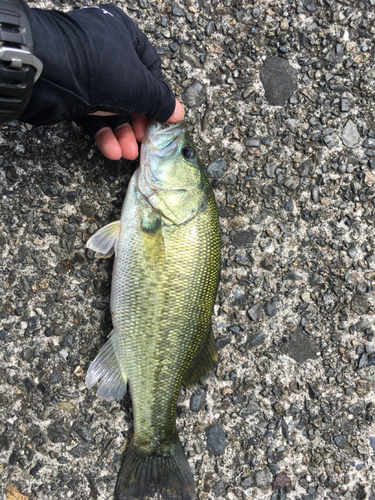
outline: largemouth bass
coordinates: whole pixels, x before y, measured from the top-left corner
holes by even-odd
[[[220,235],[217,210],[213,193],[185,124],[179,123],[168,127],[154,121],[145,132],[142,143],[140,165],[132,177],[127,190],[120,220],[105,226],[89,239],[87,247],[97,252],[97,257],[109,257],[115,253],[111,295],[111,310],[113,326],[109,339],[90,366],[86,378],[86,385],[90,388],[100,381],[97,393],[99,397],[109,400],[123,398],[129,383],[134,415],[134,434],[125,456],[115,490],[115,500],[143,499],[156,493],[169,500],[191,500],[195,498],[194,480],[176,430],[176,407],[178,394],[182,383],[188,386],[199,384],[204,376],[213,369],[217,361],[217,351],[211,327],[212,313],[219,279],[220,263]]]

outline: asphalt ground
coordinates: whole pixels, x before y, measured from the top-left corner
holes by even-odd
[[[221,357],[215,374],[201,391],[182,390],[178,402],[178,431],[196,481],[198,499],[311,500],[336,499],[366,500],[375,499],[374,472],[375,434],[374,413],[375,347],[374,343],[375,215],[375,76],[374,17],[375,1],[321,0],[287,1],[160,1],[118,2],[158,48],[165,78],[186,107],[186,120],[216,194],[222,233],[222,277],[212,322]],[[109,403],[98,399],[84,384],[85,372],[111,330],[109,302],[112,261],[96,261],[84,244],[99,227],[118,219],[129,179],[138,163],[106,160],[74,123],[35,128],[15,122],[0,127],[0,489],[7,500],[44,499],[111,500],[121,460],[133,431],[131,399]],[[69,10],[82,5],[70,1],[40,2],[32,6]]]

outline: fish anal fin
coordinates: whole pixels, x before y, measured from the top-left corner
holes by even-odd
[[[218,360],[218,353],[216,343],[213,335],[212,328],[211,328],[206,340],[196,358],[193,366],[184,378],[184,384],[188,387],[198,386],[203,384],[205,379],[209,376],[216,365]]]
[[[115,334],[111,334],[105,345],[101,349],[89,368],[85,379],[86,385],[90,390],[100,379],[100,383],[97,392],[97,396],[106,400],[120,399],[126,394],[127,386],[127,377],[123,368],[116,354],[118,352],[117,339],[117,335]]]
[[[95,256],[98,258],[108,258],[112,256],[115,251],[116,245],[118,241],[121,229],[121,221],[115,221],[105,226],[97,231],[86,243],[86,247],[96,252]]]

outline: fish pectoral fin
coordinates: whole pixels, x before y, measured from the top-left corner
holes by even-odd
[[[115,221],[105,226],[97,231],[86,243],[86,247],[96,252],[96,258],[108,258],[112,256],[115,251],[116,245],[118,241],[121,229],[121,221]]]
[[[119,350],[117,343],[118,338],[115,332],[112,336],[112,333],[109,338],[89,367],[85,380],[87,388],[91,389],[100,379],[100,383],[97,392],[97,396],[107,400],[120,399],[126,394],[127,386],[127,377],[123,368],[120,363],[116,354]]]
[[[192,369],[187,374],[184,379],[184,384],[188,387],[203,385],[205,379],[209,376],[211,371],[215,368],[218,360],[218,353],[216,343],[213,335],[212,328],[211,328],[206,340],[196,358]]]

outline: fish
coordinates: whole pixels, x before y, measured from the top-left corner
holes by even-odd
[[[91,388],[98,382],[97,396],[106,400],[121,400],[129,386],[132,402],[134,421],[134,433],[123,459],[114,494],[114,500],[143,499],[156,493],[166,500],[192,500],[196,498],[194,479],[176,429],[177,398],[182,384],[192,387],[201,385],[217,365],[218,355],[212,328],[212,314],[220,276],[220,233],[218,213],[213,192],[185,123],[181,122],[170,126],[152,121],[143,134],[139,168],[134,172],[127,189],[120,220],[107,225],[95,233],[87,242],[87,247],[96,252],[97,258],[108,258],[115,254],[111,288],[110,304],[113,329],[107,341],[89,367],[86,378],[86,387]]]

